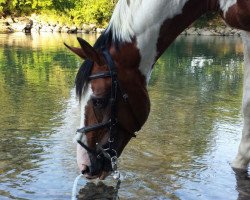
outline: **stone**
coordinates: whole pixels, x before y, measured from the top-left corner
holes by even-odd
[[[71,26],[69,29],[68,33],[77,33],[77,27],[75,26]]]
[[[61,32],[64,33],[68,33],[69,32],[69,28],[67,26],[63,26],[61,29]]]
[[[103,28],[96,28],[96,32],[98,33],[102,33],[106,30]]]
[[[57,26],[53,27],[53,32],[59,32],[60,33],[62,29],[63,28],[59,25],[55,25]]]
[[[49,25],[43,25],[40,30],[40,32],[53,32],[53,27],[52,27]]]
[[[5,19],[6,25],[12,25],[10,24],[14,23],[13,19],[10,17],[8,17]]]
[[[78,197],[78,200],[113,200],[116,193],[115,187],[106,185],[102,182],[99,182],[96,184],[92,182],[90,182],[86,184],[85,187],[80,189]]]
[[[18,22],[19,23],[14,23],[10,26],[12,27],[14,31],[18,32],[22,32],[24,29],[26,25],[24,23]]]
[[[9,26],[3,24],[1,25],[0,26],[0,33],[13,33],[14,31],[14,29],[13,29]]]
[[[91,31],[91,27],[88,25],[87,24],[83,24],[82,27],[83,34],[84,33],[89,33]]]
[[[96,25],[94,24],[90,24],[89,27],[91,30],[96,30]]]
[[[82,29],[78,29],[77,32],[78,33],[83,33],[83,30]]]
[[[189,35],[196,35],[197,33],[196,29],[194,27],[190,27],[192,28],[187,29],[186,34]]]
[[[215,35],[209,30],[203,30],[202,32],[201,30],[201,35],[208,36],[210,36]]]
[[[33,26],[33,21],[31,20],[28,21],[30,22],[27,22],[23,30],[25,33],[31,33],[31,30]]]

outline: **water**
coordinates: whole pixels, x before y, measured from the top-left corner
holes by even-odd
[[[209,200],[219,199],[236,200],[250,199],[250,181],[247,174],[235,173],[229,165],[236,154],[240,139],[242,124],[241,106],[242,88],[243,58],[241,40],[237,37],[179,37],[157,63],[153,72],[149,87],[149,92],[151,100],[151,112],[147,123],[139,133],[137,138],[132,140],[126,148],[119,162],[119,168],[125,179],[122,183],[119,193],[121,199],[177,199],[192,200],[196,199]],[[74,93],[74,77],[81,62],[77,57],[73,55],[63,46],[63,42],[77,46],[76,35],[55,35],[47,34],[27,36],[23,34],[12,34],[10,35],[0,35],[0,112],[0,199],[39,199],[53,200],[70,199],[74,179],[79,173],[76,165],[75,146],[72,141],[75,131],[79,124],[79,105]],[[84,35],[83,37],[93,44],[96,36]]]

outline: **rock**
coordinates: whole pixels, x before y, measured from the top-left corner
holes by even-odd
[[[49,24],[45,24],[41,27],[40,32],[53,32],[53,26],[52,28]]]
[[[22,32],[24,29],[26,25],[24,23],[16,22],[18,23],[13,23],[11,26],[15,32]]]
[[[10,17],[5,18],[3,17],[0,18],[0,33],[7,33],[15,31],[18,32],[25,31],[26,33],[35,32],[48,32],[69,33],[96,33],[101,34],[106,30],[103,28],[97,27],[96,24],[84,24],[80,26],[76,26],[74,25],[69,27],[66,25],[62,26],[57,22],[51,22],[47,23],[42,21],[39,15],[32,14],[31,18],[25,17],[20,17],[16,18]],[[231,36],[235,35],[236,36],[240,36],[241,32],[239,30],[230,28],[231,27],[224,26],[213,28],[211,23],[211,27],[207,28],[202,28],[190,27],[184,30],[181,34],[188,35],[199,35],[212,36],[216,35]]]
[[[40,31],[40,29],[36,27],[34,27],[31,29],[31,33],[39,33]]]
[[[218,27],[215,29],[216,33],[218,33],[220,35],[224,35],[224,31],[225,33],[224,28],[220,27]]]
[[[202,32],[203,30],[199,28],[198,28],[195,30],[198,35],[202,35]]]
[[[194,27],[190,27],[192,28],[187,29],[186,34],[189,35],[196,35],[197,33],[196,29]]]
[[[25,33],[31,33],[31,30],[33,25],[33,21],[31,20],[29,20],[29,21],[25,26],[23,30]]]
[[[83,30],[82,29],[78,29],[77,32],[78,33],[83,33]]]
[[[19,22],[19,18],[15,18],[13,19],[14,23],[18,23]]]
[[[235,33],[235,35],[240,36],[241,36],[241,31],[237,29]]]
[[[211,36],[215,34],[213,33],[209,30],[202,30],[201,33],[201,35],[207,36]]]
[[[77,27],[75,26],[71,26],[68,31],[68,33],[77,33]]]
[[[115,195],[116,195],[116,191],[114,187],[112,186],[108,186],[106,185],[102,182],[98,182],[97,184],[90,182],[86,184],[85,187],[80,189],[79,194],[77,197],[78,200],[113,200]]]
[[[96,28],[96,32],[98,33],[102,33],[106,30],[103,28]]]
[[[14,31],[15,30],[11,28],[11,27],[4,24],[1,24],[0,27],[0,33],[13,33]]]
[[[96,25],[94,24],[90,24],[89,26],[92,31],[95,30],[96,30]]]
[[[61,32],[64,33],[68,33],[69,32],[69,28],[67,26],[63,26],[61,29]]]
[[[59,25],[57,25],[53,28],[53,32],[59,32],[60,33],[62,29],[63,28]]]
[[[15,22],[13,20],[11,17],[7,17],[5,20],[6,25],[10,25]]]
[[[83,34],[84,33],[89,33],[91,31],[91,27],[88,25],[87,24],[83,24],[82,27]]]

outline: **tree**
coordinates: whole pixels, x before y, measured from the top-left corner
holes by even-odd
[[[72,18],[74,23],[94,23],[100,25],[106,25],[110,18],[114,7],[118,0],[0,0],[0,14],[9,15],[14,15],[19,16],[24,14],[27,15],[34,13],[44,12],[48,14],[51,13],[55,13],[61,16],[68,17],[72,22]]]
[[[113,9],[117,0],[113,1],[107,0],[80,0],[82,1],[78,1],[75,8],[70,11],[71,16],[77,21],[81,21],[89,23],[93,23],[101,25],[105,25],[109,20],[111,16]]]
[[[19,15],[17,16],[24,14],[30,14],[39,10],[46,9],[50,8],[52,5],[52,0],[0,0],[0,4],[1,12],[5,14],[6,15]]]

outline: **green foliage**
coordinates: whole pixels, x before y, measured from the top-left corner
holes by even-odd
[[[202,16],[197,20],[194,22],[193,26],[197,28],[212,27],[214,27],[223,26],[224,24],[221,18],[218,14],[218,13],[211,12],[213,13],[208,13]]]
[[[75,8],[75,4],[79,1],[75,0],[52,0],[52,8],[57,11],[61,12],[66,11],[70,9],[74,9]]]
[[[76,23],[82,22],[89,23],[93,23],[101,25],[105,25],[106,22],[110,19],[115,3],[114,1],[106,0],[80,0],[82,1],[78,1],[75,7],[75,8],[70,10],[69,15],[73,18]]]
[[[50,10],[45,10],[40,13],[39,18],[40,20],[51,24],[51,23],[62,25],[68,25],[70,26],[76,24],[75,21],[72,20],[68,14],[60,14],[62,12],[59,12],[54,10],[48,11]],[[60,15],[60,17],[58,16]]]
[[[17,15],[17,16],[26,14],[30,14],[39,10],[46,9],[50,8],[52,5],[52,0],[12,0],[0,0],[0,4],[2,8],[1,12],[6,15]]]
[[[33,13],[39,13],[48,14],[48,17],[54,16],[60,21],[69,21],[76,24],[87,23],[94,23],[100,25],[106,25],[110,18],[115,4],[116,4],[117,0],[0,0],[0,14],[9,15],[17,15],[15,16],[25,15]],[[63,20],[60,19],[63,18]]]
[[[0,13],[4,12],[3,11],[3,2],[4,4],[6,0],[0,0]]]

